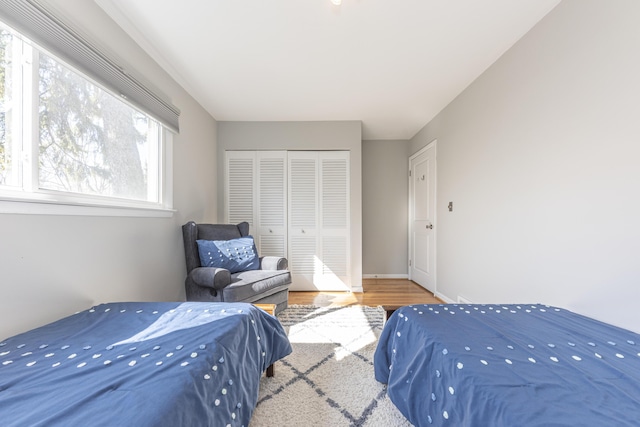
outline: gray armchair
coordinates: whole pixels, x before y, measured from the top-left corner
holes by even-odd
[[[288,262],[286,258],[269,256],[259,258],[260,264],[259,269],[232,273],[228,269],[201,266],[197,240],[229,240],[247,236],[249,231],[249,224],[244,222],[237,225],[227,224],[199,224],[191,221],[182,226],[187,270],[187,277],[185,281],[185,287],[187,301],[243,302],[254,303],[266,303],[275,304],[275,315],[288,306],[288,292],[291,281],[291,273],[287,270]]]

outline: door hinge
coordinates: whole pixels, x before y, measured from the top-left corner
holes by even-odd
[[[413,176],[412,175],[412,173],[410,169],[409,171],[409,177]]]
[[[409,265],[411,268],[412,263],[411,259],[410,261],[409,259]]]

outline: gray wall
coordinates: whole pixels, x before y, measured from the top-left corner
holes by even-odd
[[[362,268],[362,162],[361,121],[312,122],[222,122],[218,123],[218,217],[224,219],[224,152],[228,150],[350,150],[351,210],[351,276],[353,291],[361,290]]]
[[[395,278],[406,278],[408,273],[408,169],[409,143],[405,140],[365,140],[362,144],[363,215],[362,219],[363,237],[363,273],[364,277]]]
[[[439,294],[454,301],[459,295],[476,302],[540,302],[562,306],[640,332],[640,311],[636,308],[640,295],[640,166],[640,101],[640,2],[629,0],[565,0],[546,17],[411,140],[412,154],[434,139],[438,139],[438,230],[437,287]],[[454,212],[446,211],[447,202],[454,201]]]
[[[216,122],[176,83],[131,40],[93,2],[57,0],[51,3],[106,47],[114,51],[169,96],[182,112],[180,120],[181,132],[174,140],[174,207],[179,211],[171,218],[138,218],[0,214],[0,268],[2,275],[0,286],[0,339],[88,307],[98,302],[133,300],[184,300],[183,282],[186,275],[180,227],[186,220],[216,221]]]

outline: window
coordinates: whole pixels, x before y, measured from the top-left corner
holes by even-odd
[[[171,198],[164,184],[168,170],[163,167],[171,141],[170,135],[158,121],[102,87],[94,81],[7,27],[0,26],[0,200],[7,201],[57,203],[66,205],[101,206],[165,210],[171,208]]]

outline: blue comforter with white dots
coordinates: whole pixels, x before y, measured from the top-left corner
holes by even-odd
[[[414,426],[599,426],[640,426],[640,335],[558,308],[541,305],[452,305],[417,305],[402,307],[391,316],[383,329],[374,358],[375,376],[378,381],[387,384],[388,397]]]
[[[291,346],[282,327],[277,319],[249,304],[235,303],[134,303],[103,304],[0,342],[0,426],[199,426],[247,426],[256,403],[261,375],[268,366],[291,352]]]

